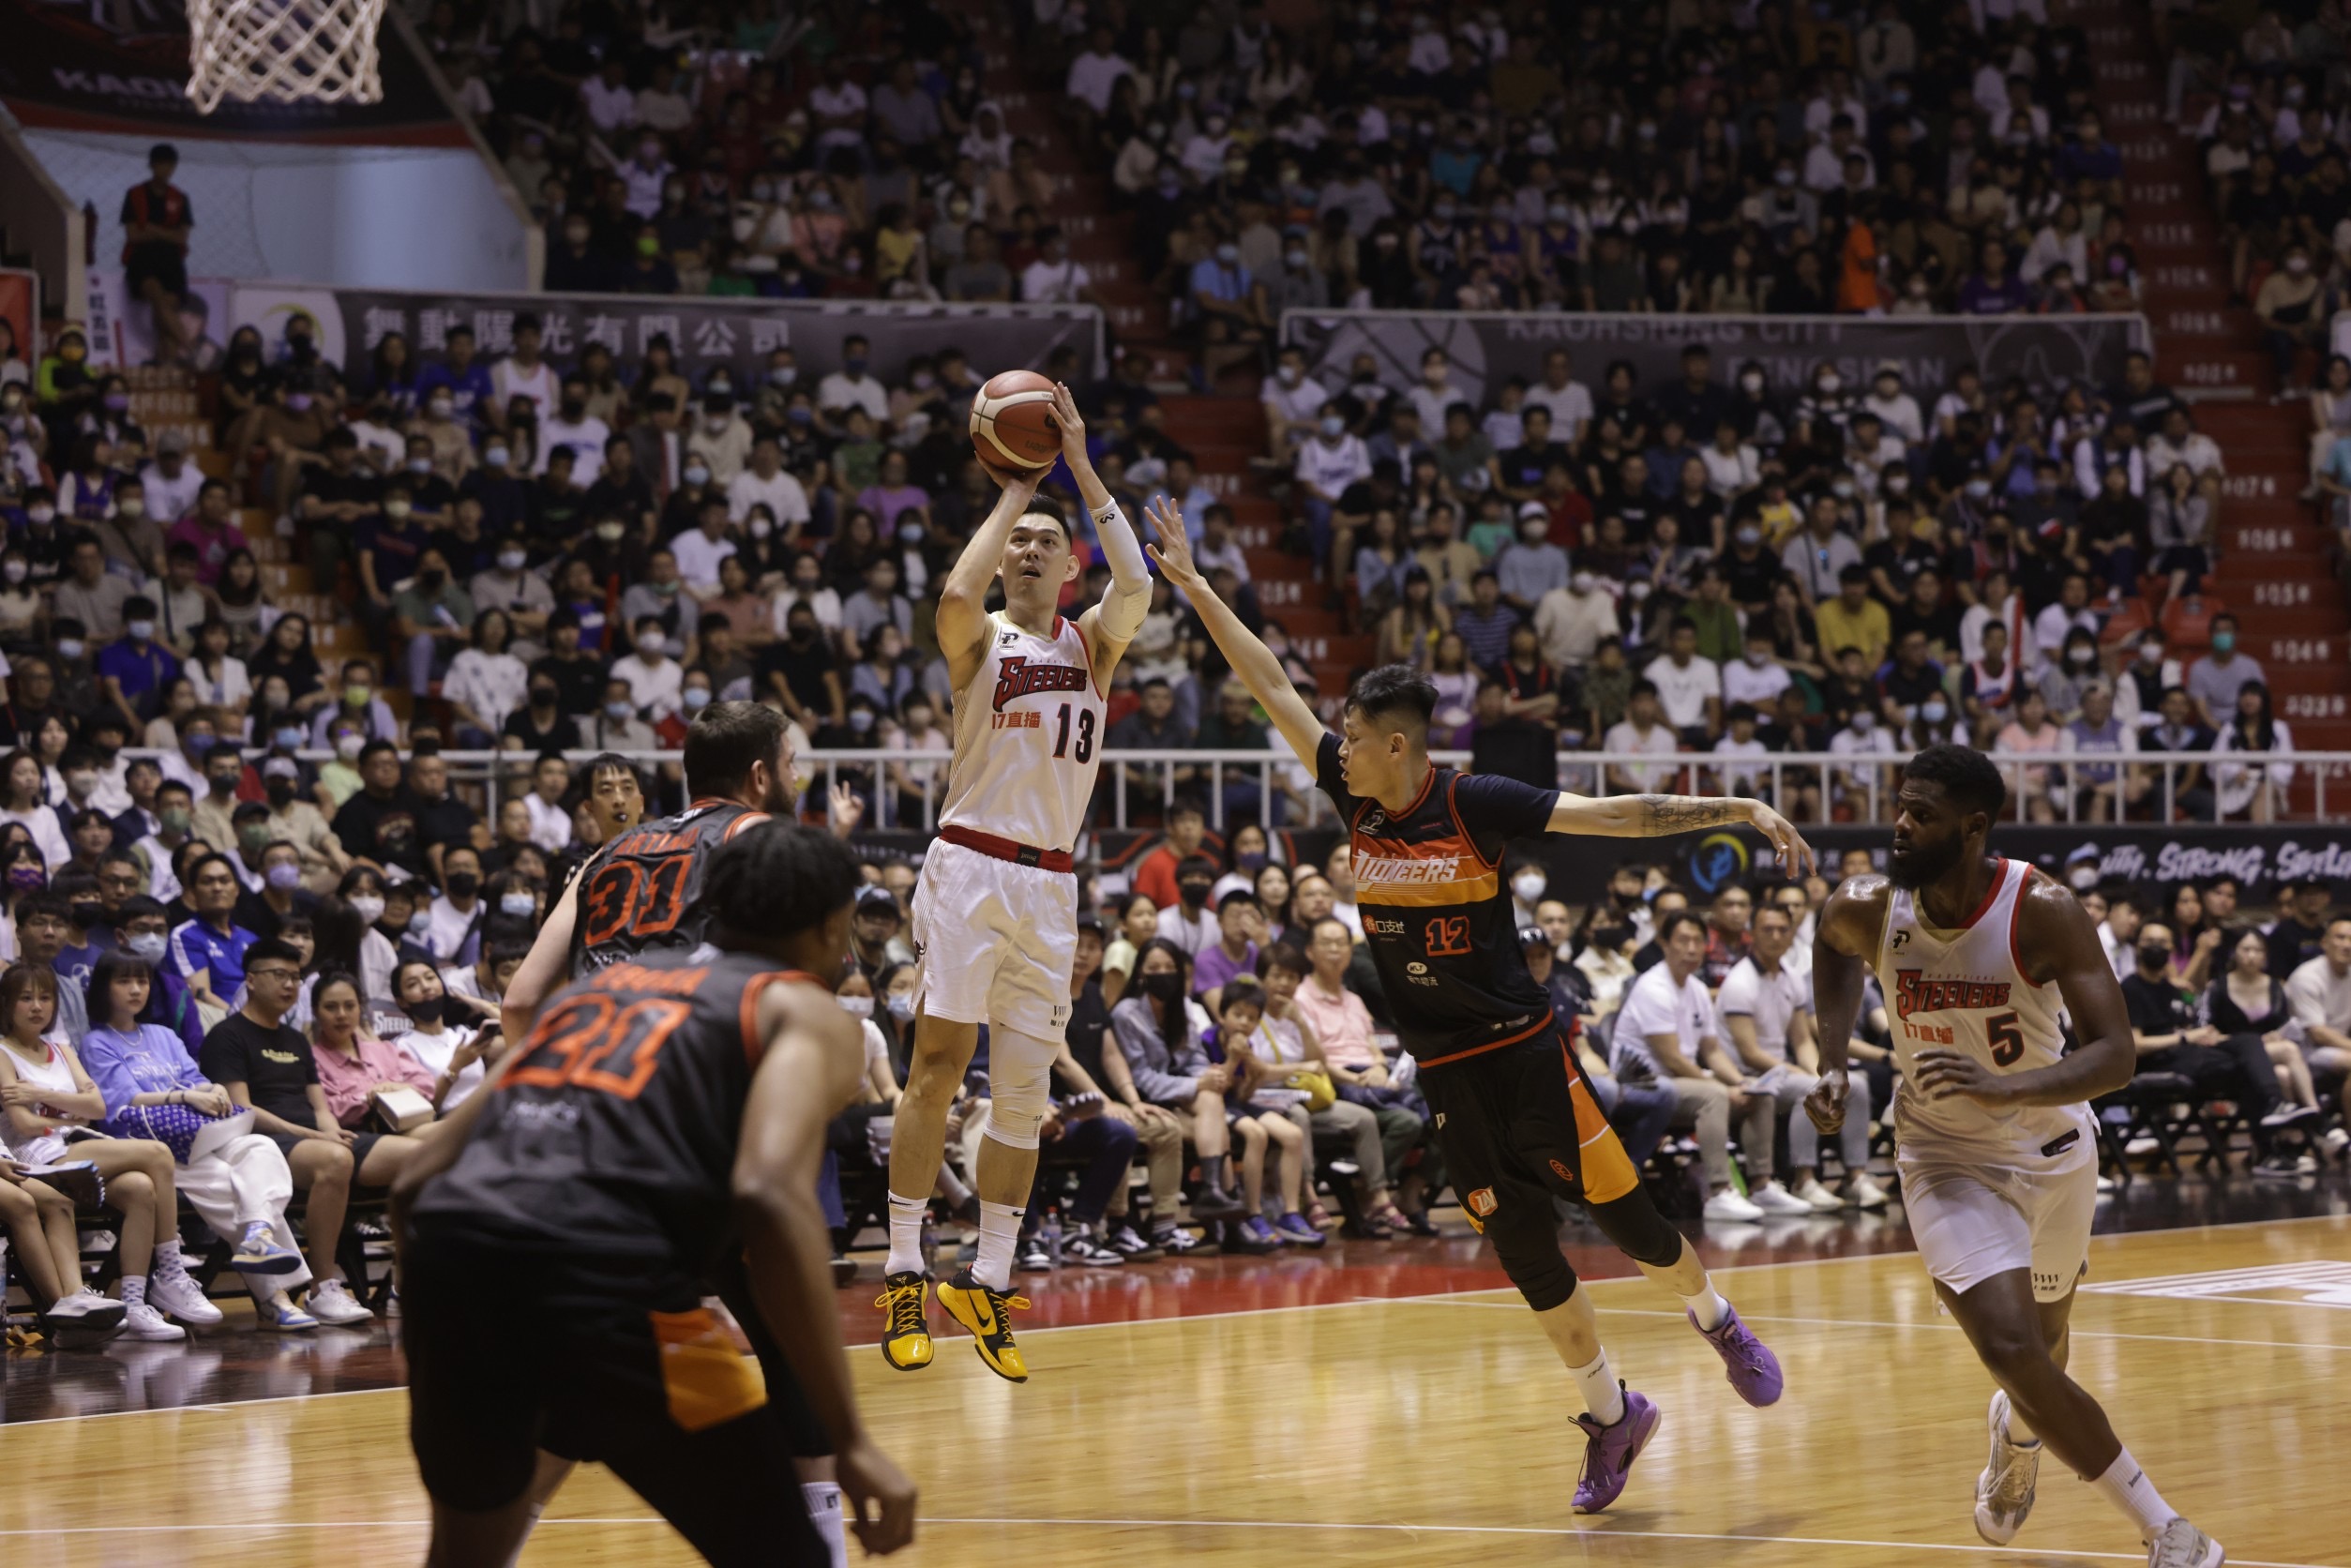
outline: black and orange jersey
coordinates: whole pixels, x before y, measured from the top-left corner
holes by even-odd
[[[1401,1037],[1421,1065],[1430,1065],[1525,1039],[1551,1022],[1550,998],[1527,969],[1517,940],[1513,906],[1499,868],[1509,839],[1545,832],[1559,794],[1500,776],[1465,775],[1450,767],[1434,766],[1409,807],[1397,815],[1346,790],[1336,737],[1325,735],[1318,759],[1319,785],[1336,806],[1349,831],[1356,900],[1364,930]]]
[[[707,863],[714,852],[732,836],[769,818],[734,801],[699,800],[682,813],[644,822],[621,834],[592,857],[573,892],[578,904],[567,968],[575,978],[610,964],[662,949],[689,953],[705,940],[710,917],[703,895]]]
[[[453,1166],[424,1188],[416,1214],[526,1247],[664,1259],[690,1271],[702,1271],[731,1236],[731,1176],[747,1096],[762,1046],[756,1024],[759,995],[770,984],[820,981],[751,954],[712,951],[698,955],[661,953],[607,966],[556,993],[505,1072]]]

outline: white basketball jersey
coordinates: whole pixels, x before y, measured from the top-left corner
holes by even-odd
[[[1929,1049],[1958,1050],[2002,1073],[2049,1066],[2062,1056],[2061,998],[2056,985],[2036,984],[2027,976],[2018,948],[2017,919],[2032,869],[2022,861],[2000,859],[1988,898],[1963,927],[1939,934],[1921,921],[1912,894],[1895,887],[1891,892],[1876,967],[1885,995],[1897,1063],[1904,1080],[1895,1093],[1897,1154],[1903,1161],[1985,1166],[2049,1172],[2069,1169],[2096,1158],[2094,1129],[2087,1105],[1997,1108],[1959,1095],[1929,1101],[1910,1090],[1918,1053]]]
[[[1090,651],[1076,624],[1055,616],[1049,636],[1029,634],[999,612],[989,616],[988,642],[975,677],[956,701],[954,748],[941,823],[979,831],[1039,849],[1069,851],[1075,846],[1096,779],[1106,727],[1104,698],[1094,680]]]

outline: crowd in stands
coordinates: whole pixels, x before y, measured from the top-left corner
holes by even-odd
[[[1582,6],[1560,32],[1530,11],[1334,8],[1311,39],[1279,33],[1255,5],[1167,17],[1041,6],[1036,55],[1132,220],[1133,250],[1202,367],[1255,366],[1286,548],[1380,662],[1413,663],[1439,688],[1437,744],[1534,783],[1772,794],[1801,822],[1868,815],[1909,749],[1956,738],[2010,757],[2023,820],[2270,820],[2289,807],[2292,738],[2229,611],[2211,598],[2224,457],[2139,354],[2108,384],[1911,381],[1901,364],[1821,361],[1791,383],[1690,342],[1670,380],[1554,350],[1537,378],[1471,381],[1433,350],[1409,383],[1370,361],[1314,368],[1268,331],[1287,304],[1771,311],[2111,309],[2136,291],[2113,146],[2088,107],[2084,39],[2015,12],[1980,31],[1967,8],[1812,7],[1787,19],[1702,3],[1655,12]],[[307,318],[236,331],[204,392],[219,477],[174,430],[152,437],[78,333],[0,387],[0,646],[8,687],[0,716],[0,1093],[11,1153],[30,1163],[69,1122],[129,1129],[132,1111],[252,1106],[249,1186],[277,1199],[210,1222],[279,1327],[364,1313],[333,1244],[350,1192],[380,1185],[494,1060],[497,998],[571,866],[620,825],[683,799],[670,748],[714,699],[769,701],[838,766],[842,820],[925,825],[943,777],[954,701],[930,622],[934,585],[995,498],[965,434],[979,368],[952,340],[884,368],[858,337],[824,364],[788,349],[689,378],[669,341],[624,361],[597,343],[553,352],[526,310],[332,361]],[[1087,1176],[1025,1256],[1108,1264],[1204,1244],[1176,1221],[1187,1142],[1239,1189],[1210,1234],[1243,1253],[1320,1244],[1338,1196],[1357,1236],[1424,1232],[1444,1176],[1361,942],[1346,861],[1288,865],[1280,828],[1318,821],[1312,780],[1283,760],[1188,608],[1163,586],[1108,694],[1112,750],[1265,752],[1263,770],[1113,760],[1103,775],[1167,840],[1125,872],[1093,875],[1055,1141]],[[549,287],[902,298],[1087,300],[1093,286],[1052,226],[1056,182],[982,96],[966,19],[918,6],[827,14],[740,77],[658,8],[561,6],[544,29],[440,0],[424,33],[550,223]],[[1686,1158],[1716,1220],[1883,1202],[1861,1146],[1821,1150],[1794,1105],[1809,1069],[1800,976],[1826,884],[1720,892],[1696,922],[1661,870],[1632,867],[1587,911],[1548,899],[1534,866],[1515,870],[1527,946],[1635,1160]],[[2351,932],[2310,887],[2268,927],[2237,917],[2231,883],[2151,910],[2089,882],[2149,1055],[2254,1112],[2267,1168],[2343,1141],[2281,1139],[2351,1059]],[[2287,337],[2341,263],[2320,198],[2342,184],[2333,127],[2291,93],[2332,94],[2337,12],[2263,53],[2209,40],[2205,0],[2178,19],[2183,94],[2219,62],[2211,173],[2275,202],[2228,204],[2254,307]],[[1312,663],[1259,603],[1234,516],[1168,426],[1149,354],[1127,351],[1098,376],[1071,351],[1042,367],[1078,389],[1098,473],[1133,518],[1153,498],[1183,508],[1203,569],[1320,703]],[[840,1191],[851,1197],[906,1063],[911,864],[875,863],[845,997],[870,1023],[866,1108],[836,1126]],[[2314,395],[2313,485],[2350,496],[2351,362],[2330,360]],[[173,1318],[200,1321],[161,1229],[142,1284]],[[447,754],[504,751],[495,811]],[[1103,585],[1083,507],[1067,507],[1083,561],[1069,614]],[[0,1208],[36,1285],[42,1208]],[[279,1230],[291,1193],[304,1199],[303,1304]],[[1883,1049],[1858,1060],[1880,1123],[1893,1084]],[[274,566],[307,564],[314,595],[281,604]],[[747,19],[726,40],[756,53],[775,36]],[[1149,1169],[1148,1212],[1120,1173]]]

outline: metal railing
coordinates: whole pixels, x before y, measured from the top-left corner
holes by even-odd
[[[2116,821],[2116,795],[2165,822],[2211,819],[2208,799],[2252,785],[2253,797],[2236,820],[2290,822],[2327,822],[2329,782],[2351,777],[2351,752],[2075,752],[1988,753],[2009,782],[2006,820],[2085,823]],[[1754,757],[1682,751],[1665,755],[1565,750],[1557,753],[1559,788],[1589,794],[1651,792],[1752,795],[1770,800],[1801,825],[1826,825],[1842,806],[1855,823],[1891,822],[1903,753],[1785,752]],[[1334,819],[1308,769],[1286,750],[1166,749],[1103,750],[1094,796],[1095,827],[1125,829],[1142,816],[1161,817],[1180,795],[1200,800],[1216,830],[1252,820],[1263,826],[1313,826]],[[836,784],[848,780],[867,804],[866,828],[934,831],[952,755],[948,750],[811,749],[794,759],[812,809]],[[444,750],[453,787],[480,791],[480,809],[493,821],[504,794],[526,790],[535,753]],[[643,772],[683,768],[681,751],[618,752]],[[1469,751],[1432,751],[1437,761],[1468,768]],[[295,755],[314,762],[331,760],[332,752],[304,750]],[[2312,786],[2306,809],[2293,798],[2303,779]],[[575,766],[602,752],[566,752]],[[2118,782],[2122,786],[2101,799],[2096,787]]]

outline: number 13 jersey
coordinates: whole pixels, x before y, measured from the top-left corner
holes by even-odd
[[[941,824],[969,829],[1043,850],[1070,851],[1079,834],[1095,782],[1106,726],[1104,698],[1093,677],[1091,650],[1076,624],[1056,615],[1048,636],[1029,634],[999,611],[988,616],[987,642],[976,675],[956,701],[954,748]]]
[[[2029,977],[2018,945],[2021,905],[2034,872],[2025,862],[2001,858],[1983,904],[1957,930],[1938,932],[1922,920],[1911,893],[1891,888],[1876,968],[1884,992],[1901,1083],[1894,1103],[1898,1157],[1913,1164],[1952,1164],[2052,1172],[2070,1169],[2097,1157],[2087,1106],[1994,1108],[1957,1094],[1931,1102],[1912,1090],[1920,1051],[1958,1050],[2000,1075],[2053,1065],[2063,1054],[2059,991]]]

